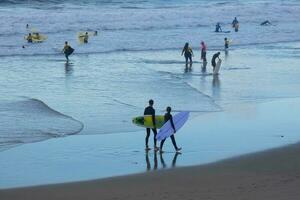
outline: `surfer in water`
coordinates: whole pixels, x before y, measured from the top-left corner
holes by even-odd
[[[205,43],[203,42],[205,41],[201,41],[201,60],[204,60],[202,61],[206,63],[207,62],[206,55],[207,48]]]
[[[220,24],[219,21],[216,25],[215,32],[222,32],[222,29]]]
[[[224,43],[225,51],[227,51],[229,47],[229,40],[226,38],[224,38]]]
[[[236,16],[232,22],[232,26],[235,30],[235,32],[238,32],[239,27],[239,23],[237,19],[237,18]]]
[[[259,25],[263,26],[272,25],[270,21],[268,20],[267,20],[263,22]]]
[[[33,38],[31,33],[29,33],[26,39],[28,43],[32,43],[33,42]]]
[[[188,59],[190,62],[190,68],[192,65],[192,56],[194,56],[191,47],[189,47],[189,43],[185,43],[185,45],[182,51],[182,55],[181,53],[182,56],[184,53],[186,64],[186,68],[188,65]]]
[[[84,43],[88,43],[89,35],[88,37],[88,32],[86,32],[84,36],[83,41]]]
[[[64,53],[67,60],[68,62],[69,60],[68,56],[72,54],[74,50],[70,45],[69,46],[67,41],[65,41],[65,43],[64,47],[62,51]]]
[[[154,150],[156,151],[158,150],[156,137],[157,133],[156,127],[155,114],[155,109],[153,107],[154,102],[151,98],[149,101],[149,106],[145,108],[144,113],[144,115],[150,115],[152,116],[153,126],[152,130],[154,134]],[[146,136],[145,140],[146,148],[145,148],[147,151],[150,150],[148,143],[150,135],[150,128],[146,128]]]
[[[217,58],[220,59],[219,56],[220,56],[220,52],[218,52],[214,54],[211,61],[211,65],[213,66],[213,71],[215,69],[216,65],[216,60]]]
[[[176,143],[174,134],[176,133],[175,124],[174,126],[173,118],[171,114],[171,107],[167,107],[166,110],[166,114],[164,116],[164,121],[165,123],[169,121],[170,120],[171,125],[174,131],[174,132],[175,133],[170,136],[172,141],[172,143],[177,153],[178,152],[183,148],[178,148]],[[163,150],[163,146],[166,139],[166,138],[162,140],[160,144],[160,153],[161,153],[165,152]]]

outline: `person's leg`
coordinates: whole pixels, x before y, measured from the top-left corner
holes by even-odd
[[[192,59],[192,55],[189,56],[190,63],[190,67],[191,67],[193,63]]]
[[[156,129],[152,129],[152,130],[154,134],[154,146],[155,150],[158,150],[157,145],[157,139],[156,138],[157,134],[157,130]]]
[[[162,150],[163,148],[164,143],[166,139],[163,139],[160,143],[160,151],[163,152]]]
[[[178,149],[177,144],[176,143],[174,134],[170,136],[174,147],[177,151]]]
[[[146,128],[146,136],[145,141],[146,149],[149,149],[148,143],[150,135],[150,128]]]
[[[188,64],[188,56],[186,54],[185,57],[186,67]]]

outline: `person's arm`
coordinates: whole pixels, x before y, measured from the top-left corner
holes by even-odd
[[[221,26],[219,28],[221,32],[223,32]]]
[[[192,56],[194,57],[193,51],[194,50],[190,49]]]
[[[182,56],[185,51],[185,48],[183,48],[181,55]]]
[[[172,115],[170,115],[170,122],[172,127],[174,131],[175,134],[176,132],[175,125],[174,124]]]

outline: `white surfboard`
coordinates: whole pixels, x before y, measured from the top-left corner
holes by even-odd
[[[174,134],[174,131],[171,124],[170,120],[166,122],[159,131],[159,132],[156,137],[157,140],[160,141]],[[189,112],[185,111],[177,114],[173,117],[174,127],[175,125],[176,132],[185,124],[189,117]]]
[[[213,75],[215,75],[219,73],[220,68],[222,61],[220,58],[217,63],[215,69],[214,67]]]

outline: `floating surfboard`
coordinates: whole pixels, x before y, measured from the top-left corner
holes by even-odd
[[[220,58],[217,63],[215,69],[214,67],[213,75],[215,75],[219,73],[220,68],[222,61]]]
[[[156,139],[160,141],[174,134],[174,131],[171,124],[170,120],[164,124],[159,131],[158,135],[157,133]],[[189,112],[185,111],[177,114],[173,117],[174,127],[175,125],[176,132],[185,124],[189,117]]]
[[[152,116],[150,115],[146,115],[142,116],[135,117],[132,119],[132,123],[138,126],[144,127],[147,128],[154,128],[153,123]],[[155,116],[156,128],[158,128],[158,129],[162,127],[164,123],[164,116],[161,115],[157,115]]]

